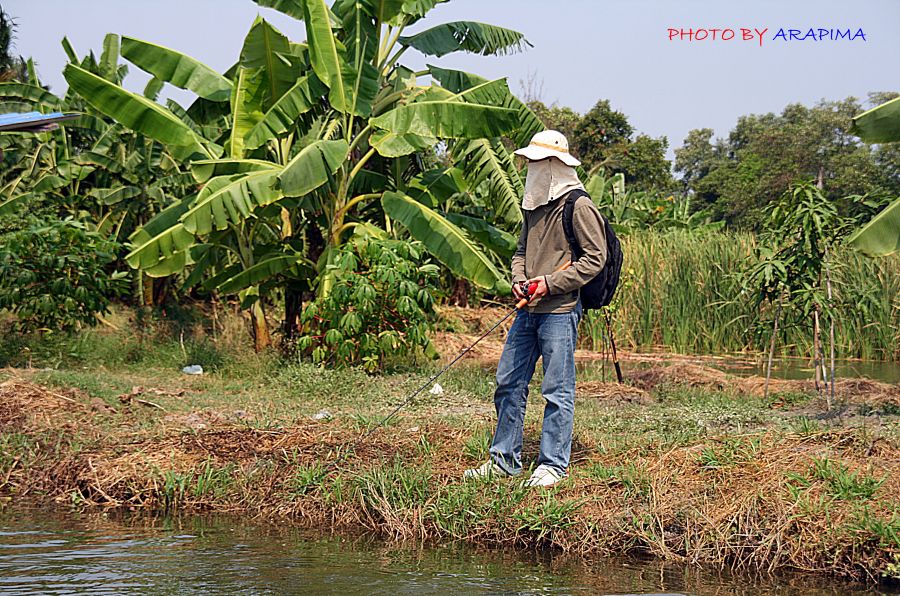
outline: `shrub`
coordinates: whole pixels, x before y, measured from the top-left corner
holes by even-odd
[[[428,337],[430,327],[428,315],[433,313],[433,299],[428,286],[437,278],[437,265],[422,261],[422,245],[417,242],[371,239],[367,241],[342,247],[325,273],[318,297],[305,308],[301,318],[303,329],[297,344],[303,354],[309,355],[314,362],[332,365],[361,365],[368,373],[383,369],[388,359],[409,357],[420,348],[431,357],[437,357]]]
[[[45,221],[32,217],[15,222],[11,229],[0,235],[0,306],[15,314],[19,328],[24,331],[44,330],[69,331],[79,326],[96,324],[96,315],[107,312],[110,301],[124,290],[124,273],[108,273],[106,267],[115,260],[117,245],[99,233],[91,230],[83,223],[70,219]]]

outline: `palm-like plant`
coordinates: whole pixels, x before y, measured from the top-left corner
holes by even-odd
[[[354,235],[395,233],[397,221],[455,273],[486,289],[505,290],[507,283],[476,237],[439,212],[423,184],[427,174],[422,152],[443,141],[450,145],[472,187],[489,188],[497,220],[517,221],[520,179],[498,137],[512,131],[530,135],[541,123],[512,96],[504,80],[488,81],[467,74],[435,68],[417,74],[397,63],[409,48],[438,57],[455,50],[497,55],[528,44],[520,33],[474,22],[445,23],[411,36],[402,36],[406,28],[422,19],[437,0],[338,0],[330,7],[322,0],[257,0],[304,21],[307,35],[306,43],[293,43],[263,19],[256,20],[245,40],[239,62],[224,75],[179,52],[139,40],[122,38],[121,54],[154,77],[154,87],[164,82],[195,92],[200,98],[186,110],[172,103],[165,107],[73,63],[64,71],[71,88],[94,108],[130,129],[165,145],[176,158],[187,161],[201,187],[198,193],[173,204],[133,235],[129,263],[154,275],[169,275],[193,264],[192,279],[199,280],[198,270],[209,269],[212,275],[207,284],[224,292],[240,292],[255,312],[258,348],[267,343],[259,296],[262,285],[277,276],[294,281],[293,288],[309,288],[313,267],[324,273],[335,249]],[[318,275],[315,281],[320,292],[329,291],[329,275]],[[419,85],[418,77],[429,73],[444,85]]]

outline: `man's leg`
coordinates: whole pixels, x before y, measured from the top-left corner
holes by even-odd
[[[581,313],[580,305],[570,313],[543,315],[545,317],[538,327],[538,334],[543,360],[544,377],[542,385],[542,394],[546,401],[542,426],[542,433],[538,465],[550,466],[562,475],[566,474],[570,459],[574,417],[575,385],[575,369],[574,354],[577,337],[577,328]]]
[[[525,311],[519,311],[507,337],[496,374],[497,385],[494,398],[497,415],[497,426],[490,449],[491,459],[511,476],[519,474],[522,468],[521,455],[524,419],[528,392],[528,385],[533,375],[537,359],[540,354],[534,316]]]

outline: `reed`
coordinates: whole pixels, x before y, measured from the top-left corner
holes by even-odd
[[[664,233],[646,232],[626,236],[622,242],[625,262],[621,290],[617,295],[614,334],[620,348],[640,351],[665,350],[686,353],[729,353],[765,350],[771,335],[772,314],[767,306],[756,308],[752,294],[742,290],[740,273],[753,256],[756,240],[751,234],[735,233],[696,234],[689,231],[678,230]],[[875,260],[852,250],[842,248],[835,251],[833,266],[834,304],[836,316],[835,342],[838,356],[888,360],[900,360],[900,254]],[[788,320],[779,331],[777,346],[781,355],[807,355],[811,352],[812,333],[806,321]],[[583,330],[583,346],[599,351],[604,348],[605,330],[600,313],[588,313]]]

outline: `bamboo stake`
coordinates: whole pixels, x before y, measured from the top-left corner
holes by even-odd
[[[830,393],[831,401],[834,402],[835,392],[835,364],[834,315],[832,289],[830,270],[829,251],[826,243],[825,250],[826,280],[827,295],[830,311],[829,345],[830,353]]]
[[[813,347],[814,355],[815,377],[815,382],[816,390],[821,398],[823,389],[820,381],[822,381],[822,370],[820,367],[822,364],[822,360],[820,357],[822,353],[820,342],[820,328],[819,305],[815,303],[813,312],[814,332],[814,343]],[[830,397],[826,396],[826,401],[829,412],[831,409]]]
[[[771,375],[773,360],[775,345],[778,329],[778,325],[782,310],[783,303],[780,297],[774,320],[773,332],[770,344],[764,390],[764,399],[768,400],[769,387]]]

